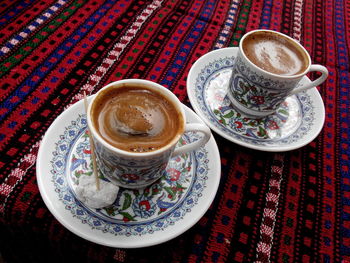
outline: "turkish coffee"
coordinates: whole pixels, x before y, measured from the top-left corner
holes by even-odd
[[[256,32],[247,36],[243,41],[242,44],[243,51],[247,58],[254,64],[260,68],[271,73],[289,76],[297,75],[304,72],[308,68],[309,62],[307,54],[297,45],[287,38],[274,33],[264,31],[266,32]]]
[[[183,118],[181,114],[174,104],[162,94],[149,88],[133,84],[127,85],[120,87],[111,87],[99,93],[92,106],[91,111],[91,118],[94,126],[101,137],[111,145],[119,149],[131,152],[150,152],[162,148],[172,141],[177,135],[182,134],[184,129]]]

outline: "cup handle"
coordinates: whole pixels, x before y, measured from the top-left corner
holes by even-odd
[[[321,72],[322,75],[320,77],[313,81],[307,84],[297,88],[293,89],[289,95],[293,95],[306,90],[317,86],[321,84],[325,81],[328,76],[328,72],[327,68],[321,65],[311,65],[309,71],[307,72],[311,72],[316,71]]]
[[[179,146],[181,147],[176,148],[171,157],[172,157],[186,153],[194,150],[206,144],[210,138],[211,136],[211,132],[209,128],[205,125],[200,123],[187,123],[185,127],[185,133],[188,132],[199,132],[203,134],[203,137],[195,141],[185,145]]]

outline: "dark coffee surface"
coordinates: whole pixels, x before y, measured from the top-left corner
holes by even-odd
[[[269,72],[280,75],[296,75],[305,71],[308,65],[308,59],[302,50],[291,41],[284,37],[270,32],[257,32],[246,37],[243,42],[243,51],[250,61],[262,69]]]
[[[94,104],[91,112],[94,125],[101,136],[103,138],[112,145],[120,149],[132,152],[146,152],[158,149],[166,145],[178,134],[183,130],[182,118],[180,114],[173,104],[161,94],[142,87],[134,86],[128,86],[115,89],[109,89],[98,96]]]

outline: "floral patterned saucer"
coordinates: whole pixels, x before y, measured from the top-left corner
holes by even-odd
[[[121,188],[115,202],[110,206],[100,209],[93,209],[86,206],[77,199],[74,190],[77,186],[80,176],[92,176],[91,154],[86,127],[86,117],[82,100],[61,114],[50,127],[42,140],[37,161],[37,177],[40,192],[44,201],[51,212],[65,227],[81,237],[96,243],[113,247],[128,248],[146,247],[164,242],[178,236],[196,223],[203,215],[209,207],[215,196],[219,184],[221,167],[218,148],[213,136],[205,146],[194,152],[171,159],[166,169],[165,175],[152,185],[143,189],[131,190]],[[187,122],[201,122],[200,118],[191,110],[184,105]],[[190,133],[183,136],[178,144],[185,144],[198,138],[198,133]],[[101,180],[108,180],[100,174]]]
[[[192,67],[189,73],[187,81],[187,90],[190,101],[195,111],[206,123],[210,128],[220,135],[229,140],[240,145],[250,148],[265,151],[278,152],[291,150],[299,148],[311,142],[319,133],[323,127],[325,116],[325,111],[323,102],[318,90],[314,88],[287,98],[281,105],[274,114],[258,119],[250,118],[236,111],[231,105],[230,101],[227,96],[228,83],[238,48],[233,47],[215,50],[208,53],[197,60]],[[305,76],[300,83],[306,83],[311,81]],[[257,102],[260,98],[256,98]]]

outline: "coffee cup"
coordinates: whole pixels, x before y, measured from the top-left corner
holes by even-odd
[[[181,103],[173,93],[159,84],[147,80],[137,79],[126,79],[110,83],[104,87],[92,98],[87,111],[87,121],[94,145],[97,164],[98,168],[103,175],[113,183],[119,186],[132,189],[146,187],[162,177],[170,158],[195,150],[200,147],[205,145],[211,136],[210,130],[206,125],[198,123],[186,123],[186,117],[184,109]],[[177,143],[183,134],[189,132],[198,132],[202,134],[201,139],[177,147]]]
[[[250,117],[260,118],[274,113],[280,105],[287,97],[317,86],[323,83],[326,79],[328,75],[328,71],[324,66],[320,65],[311,64],[311,59],[308,53],[302,45],[292,38],[282,33],[270,30],[253,30],[244,35],[241,39],[239,45],[238,53],[235,59],[229,85],[228,96],[234,108]],[[300,80],[308,73],[316,70],[322,74],[313,81],[307,84],[299,84]]]

